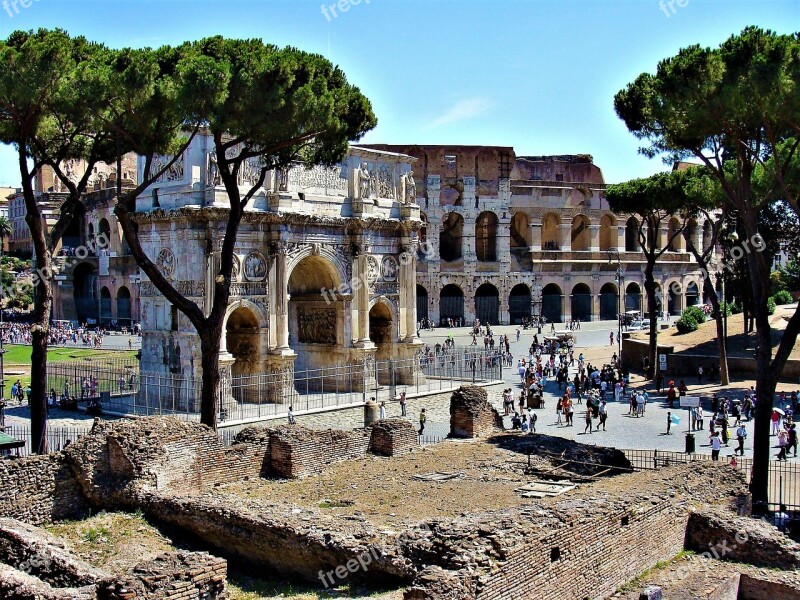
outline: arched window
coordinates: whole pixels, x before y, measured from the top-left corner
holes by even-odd
[[[561,246],[561,235],[560,231],[561,223],[560,217],[554,213],[547,213],[542,220],[542,250],[560,250]]]
[[[639,223],[635,217],[630,217],[626,223],[625,236],[625,250],[628,252],[637,252],[641,250],[639,239]]]
[[[542,291],[542,315],[548,322],[555,323],[563,322],[563,300],[564,296],[560,287],[556,283],[551,283],[544,287]]]
[[[441,324],[445,325],[448,319],[464,319],[464,295],[462,290],[456,284],[448,284],[441,289],[440,296],[440,318]]]
[[[580,283],[574,286],[571,296],[572,319],[586,322],[591,321],[592,313],[592,298],[591,291],[588,285],[584,283]]]
[[[498,217],[492,212],[483,212],[477,217],[475,228],[475,244],[477,260],[483,262],[495,262],[497,259],[497,239]]]
[[[101,288],[100,299],[100,325],[110,325],[112,318],[112,300],[110,290],[105,286]]]
[[[576,251],[589,251],[591,242],[590,224],[589,219],[584,215],[578,215],[573,220],[571,230],[571,250]]]
[[[600,293],[600,320],[616,320],[618,313],[618,306],[619,302],[618,297],[618,288],[614,283],[608,282],[602,286]]]
[[[420,322],[421,321],[429,318],[428,305],[428,293],[426,288],[418,284],[416,286],[416,296],[417,318]]]
[[[463,217],[457,213],[449,213],[444,219],[440,236],[440,256],[442,260],[448,262],[458,260],[462,258],[463,225],[464,224]]]
[[[511,227],[510,248],[522,248],[526,249],[529,247],[528,238],[529,221],[526,213],[520,211],[514,214],[511,223]]]
[[[499,324],[499,292],[495,286],[488,283],[484,283],[476,290],[475,299],[476,316],[482,324],[486,324],[495,325]]]
[[[667,231],[669,246],[669,251],[676,252],[683,252],[684,240],[680,232],[678,233],[681,227],[679,220],[673,217],[669,221]]]
[[[127,287],[123,286],[119,288],[117,295],[117,322],[123,326],[129,326],[131,322],[131,294]]]
[[[616,223],[612,216],[608,215],[603,215],[600,222],[600,226],[599,247],[600,251],[606,251],[617,247],[616,232]]]

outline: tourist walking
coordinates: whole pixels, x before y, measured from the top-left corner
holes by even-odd
[[[381,401],[380,407],[379,410],[379,419],[381,420],[385,420],[386,418],[386,408],[385,401]]]
[[[798,441],[796,428],[796,424],[793,423],[790,428],[788,432],[788,438],[787,453],[790,448],[794,450],[793,456],[796,458],[797,457]]]
[[[712,451],[712,461],[718,461],[721,448],[721,442],[718,431],[711,434],[710,440]]]
[[[426,414],[426,409],[422,407],[419,417],[420,429],[419,427],[418,433],[421,437],[425,428],[426,420],[427,419]]]
[[[606,431],[607,411],[606,401],[602,401],[598,409],[599,419],[597,430],[599,430],[602,425],[603,431]]]
[[[671,430],[672,420],[672,416],[671,412],[668,411],[667,416],[667,420],[666,435],[671,435],[670,428]]]
[[[738,447],[734,450],[734,454],[739,454],[744,457],[744,446],[745,440],[747,436],[747,431],[744,424],[740,424],[736,431],[736,435],[738,443]]]
[[[289,426],[290,425],[295,425],[296,421],[295,422],[295,417],[293,412],[293,408],[291,405],[288,409],[287,417]]]
[[[592,411],[591,407],[587,407],[585,415],[585,424],[584,435],[587,431],[592,434],[592,426],[593,428],[592,419]]]
[[[401,410],[401,416],[404,416],[403,417],[407,416],[406,409],[406,392],[404,391],[402,392],[401,392],[399,401]]]

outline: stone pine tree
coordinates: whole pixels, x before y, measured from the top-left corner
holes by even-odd
[[[615,110],[632,133],[647,144],[642,150],[648,156],[694,157],[705,165],[722,188],[724,208],[737,211],[737,220],[744,230],[738,234],[751,242],[758,239],[758,215],[764,204],[773,200],[759,194],[756,183],[759,169],[772,161],[771,176],[782,190],[783,201],[798,216],[798,199],[786,179],[797,151],[800,132],[800,38],[799,34],[781,35],[750,26],[714,49],[690,46],[658,64],[655,73],[643,73],[615,96]],[[777,382],[800,331],[800,308],[791,315],[779,346],[773,353],[772,334],[767,303],[770,287],[771,258],[758,251],[749,251],[746,256],[750,274],[753,312],[756,325],[757,403],[753,444],[754,460],[751,488],[755,510],[764,511],[768,505],[769,467],[771,448],[769,426]],[[725,168],[726,161],[733,161],[734,169]]]
[[[46,452],[46,393],[48,333],[52,302],[52,256],[66,228],[79,211],[79,201],[72,194],[62,203],[56,224],[49,230],[39,209],[33,183],[43,167],[69,158],[89,147],[100,155],[107,151],[103,138],[87,136],[88,120],[76,121],[73,109],[80,105],[91,113],[94,101],[82,84],[90,77],[88,73],[107,50],[100,45],[92,44],[81,38],[71,38],[61,30],[35,32],[16,32],[0,43],[0,141],[15,147],[26,213],[26,222],[30,231],[35,259],[36,274],[33,295],[31,378],[31,405],[32,448],[34,452]],[[85,186],[89,172],[77,182]]]
[[[657,348],[657,323],[658,315],[657,286],[654,276],[654,269],[659,258],[672,247],[674,241],[686,228],[689,217],[683,216],[680,227],[673,229],[665,238],[660,235],[664,222],[680,212],[681,206],[680,200],[673,196],[670,189],[670,179],[675,176],[666,172],[646,178],[609,186],[606,191],[606,198],[612,211],[635,215],[639,222],[637,240],[646,260],[644,285],[648,303],[649,321],[649,343],[647,377],[652,378],[655,372]]]
[[[187,89],[184,83],[193,83],[195,70],[204,68],[186,59],[179,50],[165,48],[159,51],[118,52],[58,30],[40,30],[36,33],[16,32],[0,45],[2,60],[0,70],[0,139],[17,150],[27,221],[31,234],[36,262],[32,335],[31,392],[32,449],[39,452],[46,452],[46,405],[47,347],[52,300],[52,257],[67,227],[83,213],[83,201],[96,163],[112,161],[118,154],[134,149],[129,140],[120,134],[121,107],[141,123],[153,115],[145,109],[160,103],[162,122],[137,141],[137,147],[165,151],[181,147],[176,133],[190,127],[198,101],[184,102],[186,98],[198,98],[195,89]],[[34,191],[34,180],[44,166],[49,166],[66,193],[55,224],[48,228],[38,208]],[[145,178],[137,189],[144,189],[153,180]],[[78,161],[82,171],[68,168]]]
[[[131,193],[117,205],[115,211],[137,263],[156,287],[194,326],[200,339],[202,368],[201,421],[216,429],[220,399],[220,379],[219,354],[232,277],[234,250],[241,221],[249,202],[262,187],[269,171],[298,161],[310,165],[334,165],[346,156],[349,140],[357,140],[377,124],[369,102],[356,87],[348,83],[344,73],[321,56],[289,48],[281,49],[258,40],[236,40],[214,37],[191,44],[197,62],[206,65],[209,90],[197,85],[197,92],[204,101],[206,126],[213,139],[221,185],[225,188],[230,204],[213,289],[205,291],[211,295],[211,308],[207,313],[193,301],[177,291],[142,249],[134,220],[135,196]],[[258,172],[256,183],[244,191],[239,184],[239,173],[246,168]],[[140,128],[133,118],[130,126],[123,124],[134,140]],[[145,156],[145,173],[149,172],[154,154],[139,152]]]

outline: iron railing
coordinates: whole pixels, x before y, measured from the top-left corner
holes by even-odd
[[[769,468],[769,510],[777,510],[781,504],[786,505],[789,511],[800,511],[800,464],[778,461],[770,461]],[[705,462],[712,461],[711,454],[695,453],[684,453],[672,451],[656,450],[633,450],[627,449],[623,451],[635,470],[655,470],[672,465],[701,461]],[[720,460],[719,464],[730,464],[743,472],[748,482],[752,474],[753,462],[752,458],[740,457],[727,457]]]
[[[46,432],[46,436],[48,447],[48,451],[55,452],[62,450],[70,443],[74,442],[79,438],[87,434],[91,431],[91,427],[60,427],[48,428]],[[4,452],[8,455],[27,456],[35,453],[31,447],[32,434],[30,426],[14,425],[5,426],[5,433],[17,439],[25,442],[25,446]]]
[[[373,397],[378,401],[393,401],[404,391],[408,395],[444,393],[467,383],[486,383],[503,379],[500,351],[471,348],[442,349],[399,360],[371,360],[322,368],[294,371],[290,368],[281,372],[223,377],[220,385],[219,422],[254,421],[286,416],[289,406],[297,414],[358,405]],[[140,372],[134,361],[118,360],[110,362],[103,357],[90,360],[51,364],[48,370],[48,389],[54,390],[57,400],[67,393],[80,403],[99,400],[103,412],[141,416],[168,414],[199,421],[203,385],[202,380],[181,374]]]

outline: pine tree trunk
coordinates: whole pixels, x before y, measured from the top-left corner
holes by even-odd
[[[33,453],[44,454],[48,453],[47,434],[47,368],[48,334],[52,303],[52,290],[50,277],[52,276],[52,261],[41,228],[33,245],[36,249],[36,262],[37,276],[34,288],[34,306],[31,330],[32,345],[31,364],[31,396],[29,400],[31,413],[31,449]]]
[[[35,303],[33,321],[31,331],[32,344],[31,365],[31,396],[29,400],[31,415],[31,449],[33,453],[44,454],[48,453],[47,434],[47,371],[48,329],[52,298],[49,292],[50,286],[49,281],[45,283],[39,283],[38,288],[47,288],[47,291],[37,292],[42,298]]]
[[[220,410],[221,385],[221,376],[219,362],[219,356],[221,343],[222,319],[219,319],[219,325],[204,328],[198,331],[201,341],[202,390],[201,395],[201,422],[216,430],[218,425],[218,418]]]

